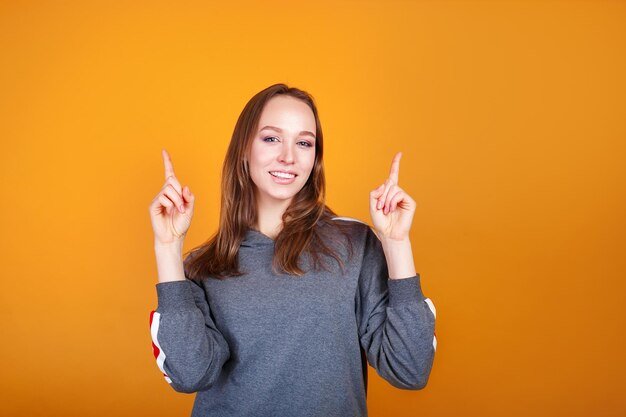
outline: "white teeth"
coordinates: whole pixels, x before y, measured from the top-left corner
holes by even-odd
[[[295,175],[294,174],[290,174],[279,172],[270,172],[271,175],[278,177],[290,179],[295,177]]]

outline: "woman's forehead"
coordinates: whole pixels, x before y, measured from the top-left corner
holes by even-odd
[[[315,133],[316,127],[315,118],[313,112],[309,106],[301,100],[287,96],[275,96],[267,102],[260,117],[258,126],[260,131],[267,126],[276,128],[275,130],[287,131],[291,133],[298,133],[301,131],[310,131]]]

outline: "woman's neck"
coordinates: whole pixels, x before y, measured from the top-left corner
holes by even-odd
[[[265,204],[257,203],[257,223],[256,227],[258,231],[273,239],[277,236],[282,229],[283,225],[282,217],[284,213],[289,205],[289,201],[279,202],[281,203]]]

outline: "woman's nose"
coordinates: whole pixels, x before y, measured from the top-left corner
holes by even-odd
[[[284,143],[282,147],[281,152],[279,156],[281,162],[289,163],[293,163],[293,150],[291,145],[287,143]]]

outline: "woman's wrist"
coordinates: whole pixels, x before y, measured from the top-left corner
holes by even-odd
[[[181,281],[185,280],[182,256],[183,246],[182,241],[169,244],[164,244],[155,242],[155,252],[157,265],[158,279],[159,282]]]
[[[387,263],[388,270],[390,279],[396,279],[409,278],[415,276],[416,272],[413,257],[411,243],[409,239],[400,240],[386,239],[382,238],[381,242]]]
[[[163,253],[180,253],[182,256],[183,246],[183,240],[179,240],[171,242],[165,243],[159,242],[155,240],[154,245],[155,251]]]

